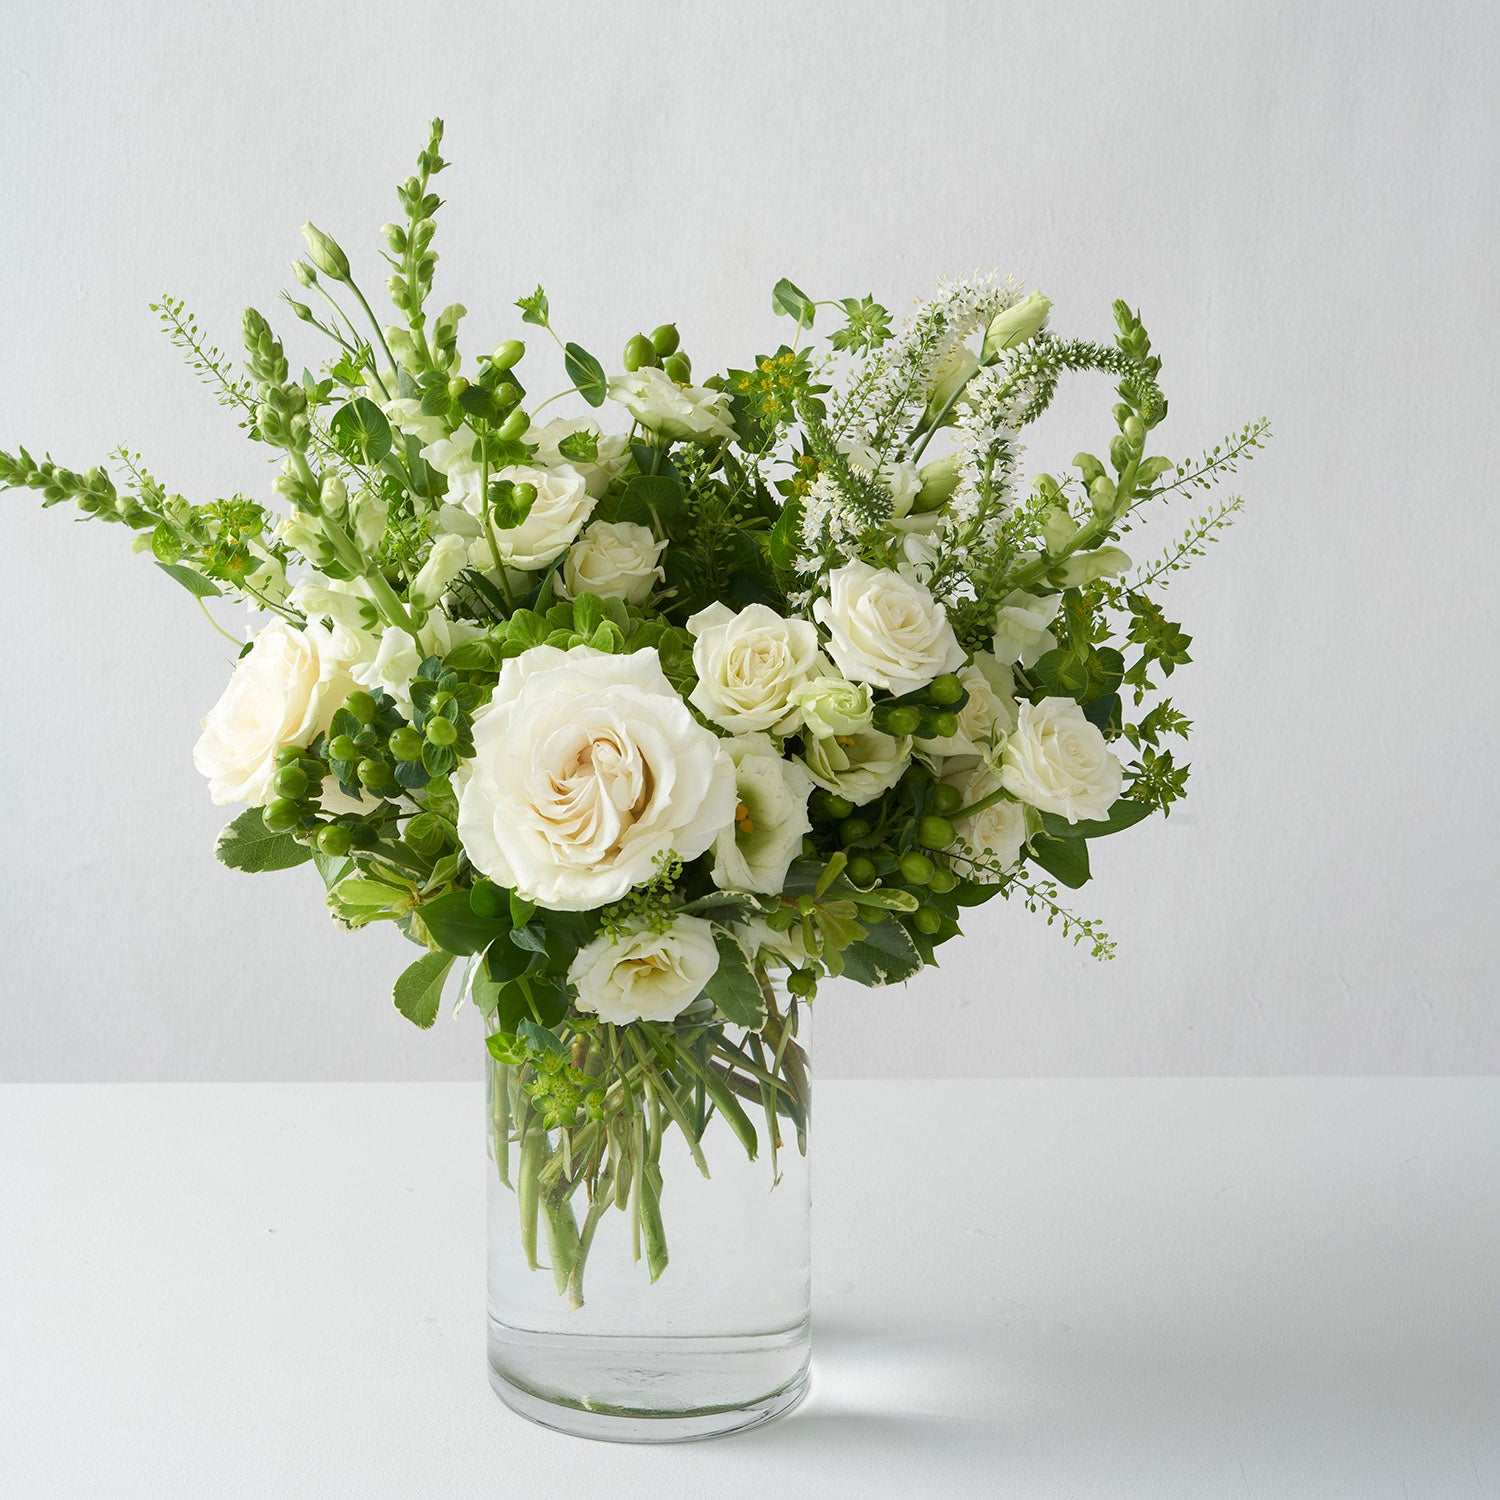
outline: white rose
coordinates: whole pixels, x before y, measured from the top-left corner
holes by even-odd
[[[864,475],[875,480],[889,490],[893,500],[892,518],[904,518],[909,514],[922,483],[916,466],[906,461],[883,460],[871,445],[856,439],[839,440],[838,447],[847,457],[852,468]]]
[[[1013,796],[1043,811],[1066,817],[1069,822],[1104,819],[1122,789],[1122,768],[1098,728],[1085,717],[1080,706],[1071,698],[1049,697],[1036,704],[1020,703],[1016,730],[1008,737],[1001,759],[1000,781]]]
[[[530,427],[522,440],[536,449],[536,461],[543,466],[551,467],[570,464],[582,474],[590,494],[596,499],[602,497],[611,482],[621,474],[630,459],[627,434],[606,434],[589,418],[557,418],[539,427]],[[594,438],[597,451],[593,461],[565,457],[558,446],[565,440],[578,433],[587,433]]]
[[[1027,836],[1025,808],[1015,801],[1003,797],[976,813],[957,818],[955,847],[975,863],[962,871],[967,877],[983,883],[993,883],[1018,862]],[[1002,790],[1000,777],[991,765],[982,764],[944,779],[959,790],[966,806],[978,803]]]
[[[788,696],[789,705],[797,710],[806,729],[814,737],[849,735],[869,727],[874,712],[870,689],[862,684],[854,684],[836,676],[817,676],[798,684]]]
[[[791,692],[826,666],[819,655],[817,630],[809,621],[784,619],[764,604],[750,604],[737,613],[717,602],[691,616],[686,625],[695,638],[693,662],[699,680],[689,699],[704,716],[732,732],[750,733],[769,730],[781,734],[790,733],[798,723],[797,711],[789,703]]]
[[[866,729],[853,734],[808,740],[804,745],[803,760],[817,784],[857,805],[868,803],[896,784],[910,762],[911,737],[894,737],[873,729]]]
[[[661,436],[696,443],[716,443],[733,439],[735,434],[730,418],[729,399],[724,393],[690,385],[680,386],[661,370],[653,367],[643,367],[637,371],[623,375],[610,382],[609,396],[630,411],[640,424]]]
[[[648,527],[636,523],[596,521],[590,524],[571,547],[557,580],[558,591],[568,599],[586,591],[600,597],[619,597],[632,604],[641,604],[648,598],[654,585],[666,577],[658,561],[667,543],[656,538]]]
[[[346,659],[338,654],[333,634],[316,623],[299,630],[277,617],[254,637],[250,650],[240,659],[222,696],[202,721],[203,733],[193,749],[194,766],[209,779],[210,798],[217,805],[239,802],[261,807],[275,798],[272,786],[277,751],[285,745],[308,746],[326,727],[352,685]]]
[[[462,537],[444,532],[435,538],[427,557],[411,584],[410,597],[413,604],[423,608],[430,608],[437,604],[453,579],[468,566],[467,545]]]
[[[1011,669],[998,663],[992,654],[980,651],[957,675],[968,694],[967,701],[957,714],[958,730],[954,736],[916,740],[916,747],[933,757],[990,757],[1017,723],[1017,707],[1014,696],[1014,677]]]
[[[830,573],[828,597],[815,601],[814,616],[830,633],[830,654],[846,678],[884,688],[899,696],[924,687],[939,675],[956,670],[966,659],[944,611],[924,586],[901,573],[875,568],[857,559]]]
[[[665,677],[654,649],[616,656],[580,647],[568,652],[540,645],[504,663],[488,709],[476,719],[470,777],[460,797],[459,832],[473,865],[498,883],[551,910],[589,910],[617,900],[631,887],[654,878],[659,856],[670,849],[687,861],[703,853],[732,819],[735,805],[734,766],[715,735],[697,722]]]
[[[1057,646],[1056,638],[1050,628],[1061,607],[1061,595],[1035,596],[1020,590],[1009,595],[997,614],[993,648],[997,660],[1003,664],[1017,664],[1029,668],[1043,655]]]
[[[509,466],[502,475],[516,484],[529,483],[536,487],[537,495],[527,516],[517,527],[495,530],[496,545],[503,561],[510,566],[530,570],[546,567],[573,542],[595,505],[581,474],[570,465],[548,468],[528,466]],[[472,513],[480,515],[476,502],[467,504]]]
[[[672,1021],[700,995],[717,968],[719,960],[712,924],[694,916],[678,916],[664,934],[645,929],[615,938],[603,933],[575,954],[566,977],[577,990],[577,1009],[597,1014],[605,1022],[621,1025],[641,1020]]]
[[[800,850],[803,836],[812,830],[806,805],[814,782],[803,764],[785,759],[767,734],[752,734],[725,741],[724,748],[736,766],[736,804],[733,824],[721,832],[714,846],[713,881],[718,888],[772,894],[780,892],[789,866]]]

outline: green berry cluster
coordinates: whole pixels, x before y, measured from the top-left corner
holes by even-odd
[[[633,372],[646,367],[660,368],[676,383],[684,385],[691,381],[691,362],[686,353],[681,351],[679,334],[675,324],[662,324],[649,335],[637,333],[625,345],[622,358],[626,371]]]
[[[926,738],[948,738],[957,733],[959,712],[967,701],[967,693],[956,673],[947,673],[939,676],[924,688],[898,697],[885,698],[875,705],[874,728],[895,736],[911,735]]]

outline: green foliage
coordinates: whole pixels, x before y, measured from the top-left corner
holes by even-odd
[[[715,931],[715,941],[719,956],[719,965],[703,991],[728,1023],[753,1031],[759,1031],[765,1024],[767,1012],[765,998],[758,979],[740,944],[726,932],[721,929]]]
[[[432,1027],[440,1010],[443,988],[455,958],[449,953],[429,952],[407,967],[398,978],[394,987],[394,1002],[400,1013],[420,1028],[427,1029]]]
[[[815,303],[789,280],[782,277],[776,284],[772,293],[772,311],[777,314],[792,317],[802,326],[810,329],[813,325],[815,316]]]
[[[267,830],[260,807],[251,807],[239,814],[219,835],[215,848],[216,858],[229,868],[248,873],[261,873],[292,868],[308,862],[312,857],[312,850],[288,833],[273,833]]]
[[[539,283],[533,293],[518,299],[515,305],[521,310],[523,322],[545,327],[549,326],[549,305],[546,293]]]
[[[906,928],[897,920],[885,920],[873,924],[866,931],[864,936],[845,949],[842,956],[844,976],[866,986],[875,987],[904,982],[915,975],[923,965],[923,960]]]
[[[596,408],[602,405],[608,392],[608,383],[601,365],[595,357],[575,343],[570,342],[565,345],[565,367],[578,392],[589,405]]]
[[[360,396],[342,406],[329,423],[330,436],[339,453],[350,462],[372,468],[383,460],[392,448],[392,433],[389,423],[379,408],[368,398]]]
[[[838,303],[846,315],[846,326],[830,336],[830,344],[834,349],[854,353],[867,353],[883,345],[891,336],[890,317],[888,310],[867,296],[863,298],[845,298]]]

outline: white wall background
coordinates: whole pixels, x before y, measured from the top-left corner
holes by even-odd
[[[1097,880],[1079,897],[1120,939],[1119,960],[1097,967],[1017,908],[986,907],[940,969],[901,991],[830,990],[819,1008],[821,1068],[832,1074],[1495,1071],[1500,1065],[1494,921],[1496,878],[1495,478],[1500,12],[1481,4],[439,5],[254,3],[25,6],[7,0],[0,100],[0,446],[22,442],[82,468],[125,440],[186,495],[269,491],[265,463],[156,333],[146,302],[172,289],[230,349],[246,301],[272,311],[308,215],[335,234],[378,287],[377,234],[434,112],[449,123],[438,297],[466,302],[471,351],[520,330],[512,299],[544,280],[560,325],[601,354],[659,320],[679,320],[700,373],[774,344],[768,289],[784,273],[819,296],[871,293],[903,309],[942,273],[1001,265],[1046,288],[1064,330],[1107,337],[1112,296],[1144,308],[1173,407],[1161,446],[1186,455],[1263,412],[1275,419],[1274,447],[1241,477],[1253,505],[1227,543],[1170,593],[1197,645],[1177,698],[1195,720],[1193,797],[1170,821],[1096,847]],[[471,1015],[418,1035],[391,1008],[389,981],[411,952],[394,934],[339,935],[325,918],[312,872],[245,878],[213,862],[214,810],[188,760],[198,718],[223,685],[228,648],[114,528],[77,524],[20,493],[4,504],[0,1079],[473,1077],[478,1029]],[[1033,451],[1039,467],[1108,441],[1110,392],[1102,381],[1069,392]]]

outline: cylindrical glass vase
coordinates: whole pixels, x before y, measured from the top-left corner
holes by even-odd
[[[808,1152],[807,1006],[778,1007],[767,986],[771,1019],[758,1034],[704,1019],[550,1031],[523,1023],[521,1038],[492,1035],[487,1094],[488,1356],[491,1383],[507,1405],[530,1420],[571,1434],[614,1441],[669,1442],[719,1435],[768,1421],[795,1406],[806,1390],[810,1349],[810,1188]]]

